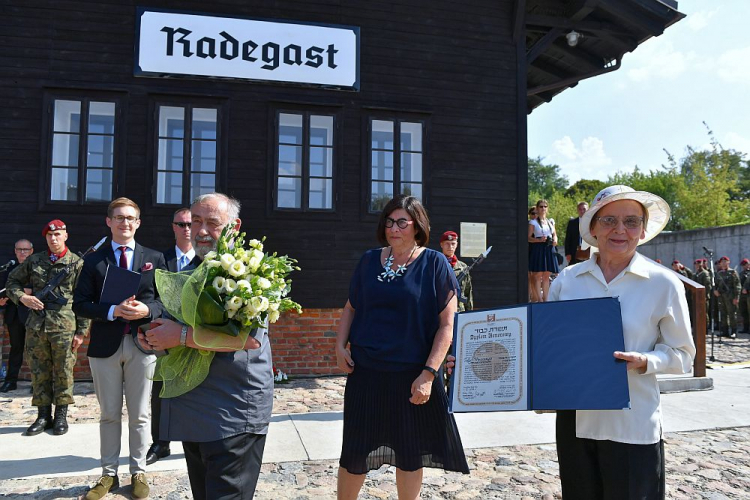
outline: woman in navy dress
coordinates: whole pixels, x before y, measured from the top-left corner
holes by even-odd
[[[336,351],[338,366],[348,374],[345,392],[343,442],[338,479],[338,499],[356,499],[368,472],[387,464],[395,466],[398,495],[400,500],[420,498],[423,466],[465,473],[469,471],[455,420],[448,412],[448,403],[438,372],[452,341],[453,317],[456,310],[458,284],[446,258],[439,252],[426,248],[429,238],[429,219],[421,203],[414,197],[398,196],[388,203],[381,214],[377,233],[379,242],[385,247],[367,251],[360,260],[350,283],[349,298],[342,314],[337,335]]]
[[[559,273],[559,266],[555,254],[555,247],[558,243],[554,220],[547,217],[549,203],[545,200],[539,200],[536,205],[536,218],[530,220],[528,228],[528,240],[530,244],[529,271],[534,285],[531,290],[531,302],[538,302],[546,301],[549,291],[550,275]]]

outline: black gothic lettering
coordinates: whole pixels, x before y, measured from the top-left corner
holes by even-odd
[[[239,42],[234,38],[224,31],[219,34],[225,39],[220,44],[220,57],[223,59],[231,60],[237,57],[239,52]]]
[[[251,62],[255,62],[258,58],[250,56],[258,46],[258,45],[251,40],[247,40],[249,41],[244,42],[242,48],[243,52],[242,59]]]
[[[216,57],[215,46],[215,39],[208,37],[204,37],[197,41],[197,53],[198,57],[203,58],[209,57],[213,59]]]
[[[306,60],[305,65],[315,68],[317,68],[321,66],[323,62],[323,59],[321,55],[325,50],[317,46],[313,46],[308,48],[306,52],[307,62]]]
[[[262,48],[262,60],[266,63],[260,68],[270,70],[275,70],[279,65],[279,55],[280,47],[277,43],[269,42],[264,44]]]
[[[182,35],[176,42],[183,44],[183,57],[190,57],[194,54],[190,50],[190,41],[185,38],[192,33],[192,31],[181,28],[176,29],[164,26],[160,31],[167,33],[167,47],[166,56],[173,56],[173,48],[175,41],[174,36],[176,32]]]
[[[286,46],[284,50],[284,63],[290,65],[302,65],[302,57],[301,55],[302,49],[299,45],[291,44]]]
[[[337,66],[334,62],[334,54],[338,52],[339,51],[335,49],[333,44],[329,44],[331,45],[328,45],[327,53],[328,57],[328,67],[332,69],[336,68]]]

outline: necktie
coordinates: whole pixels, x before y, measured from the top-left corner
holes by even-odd
[[[119,259],[119,267],[126,269],[128,268],[127,256],[126,255],[127,246],[120,246],[119,249],[121,253]],[[130,333],[130,324],[126,323],[123,331],[123,335],[126,335]]]
[[[183,254],[180,259],[179,262],[178,267],[178,271],[181,271],[189,264],[187,255]]]

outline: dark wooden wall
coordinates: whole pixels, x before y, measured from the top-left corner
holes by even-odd
[[[169,224],[174,207],[155,207],[151,199],[152,167],[149,105],[156,96],[213,96],[225,101],[228,114],[227,182],[224,190],[242,201],[243,228],[253,236],[268,235],[267,248],[297,257],[304,270],[294,276],[294,297],[306,307],[341,307],[346,299],[349,276],[363,250],[375,247],[376,217],[364,213],[367,174],[364,155],[366,144],[365,117],[376,111],[414,112],[428,119],[426,175],[429,183],[425,197],[433,228],[432,248],[438,248],[439,235],[449,229],[458,231],[460,221],[488,223],[488,244],[495,245],[491,257],[473,275],[479,308],[520,301],[519,273],[526,274],[525,262],[519,263],[518,238],[525,238],[525,214],[518,214],[518,200],[527,197],[518,187],[519,129],[517,79],[516,50],[512,40],[514,2],[510,0],[466,0],[457,3],[420,0],[377,2],[369,0],[318,0],[276,1],[216,0],[212,2],[152,0],[137,2],[118,0],[0,0],[0,219],[0,258],[11,258],[13,241],[23,236],[32,240],[39,251],[44,248],[40,227],[56,216],[68,223],[71,248],[81,250],[107,234],[104,205],[58,206],[43,203],[40,181],[43,170],[44,94],[63,89],[116,92],[123,96],[125,123],[126,158],[120,188],[115,194],[132,198],[141,205],[143,221],[137,239],[145,245],[164,250],[173,243]],[[222,80],[134,78],[133,71],[136,6],[213,13],[231,16],[353,25],[361,28],[361,92],[350,92]],[[268,191],[273,173],[271,116],[274,104],[282,102],[330,106],[340,110],[337,209],[334,215],[278,213],[272,210]]]

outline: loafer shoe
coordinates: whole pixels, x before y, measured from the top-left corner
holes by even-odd
[[[99,500],[115,489],[119,488],[119,478],[116,476],[102,476],[98,481],[87,493],[84,498],[86,500]]]
[[[147,465],[151,465],[155,463],[162,458],[168,457],[171,453],[170,449],[169,444],[163,444],[158,442],[151,445],[146,457],[146,461]]]
[[[147,499],[149,496],[150,489],[148,484],[144,473],[136,473],[131,476],[132,498],[135,499]]]

